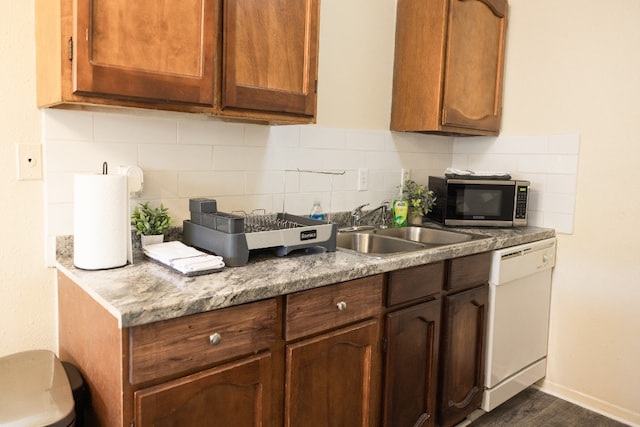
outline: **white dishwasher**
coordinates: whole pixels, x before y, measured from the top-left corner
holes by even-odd
[[[488,309],[485,376],[485,388],[483,396],[482,410],[490,411],[545,376],[547,351],[552,269],[555,265],[556,237],[539,241],[494,251],[492,255],[492,264],[489,285],[489,304]]]

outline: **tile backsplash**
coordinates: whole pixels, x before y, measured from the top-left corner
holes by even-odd
[[[551,227],[568,234],[572,231],[579,139],[577,135],[482,138],[458,138],[374,130],[326,128],[318,126],[270,126],[224,122],[217,119],[185,114],[138,111],[125,112],[94,112],[47,109],[42,111],[47,251],[47,265],[53,265],[55,236],[73,234],[73,176],[77,173],[99,173],[105,160],[114,172],[120,165],[136,165],[144,170],[144,188],[139,199],[133,199],[132,204],[143,201],[167,205],[178,226],[189,217],[188,198],[209,197],[217,199],[219,210],[250,212],[255,209],[307,215],[314,200],[320,200],[325,211],[346,211],[366,202],[375,207],[397,194],[403,168],[410,169],[412,179],[425,184],[429,175],[440,175],[450,166],[479,170],[506,170],[516,177],[532,181],[531,225]],[[366,191],[358,191],[357,183],[358,169],[367,169],[369,186]],[[297,170],[317,170],[345,173],[340,175],[304,173]]]
[[[579,147],[579,134],[561,135],[519,136],[503,136],[492,138],[456,138],[453,145],[452,167],[481,171],[509,171],[514,178],[531,181],[529,212],[529,225],[553,228],[559,233],[572,234],[573,227],[577,182]]]

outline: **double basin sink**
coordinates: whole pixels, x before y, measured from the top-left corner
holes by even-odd
[[[418,226],[411,226],[395,228],[375,228],[374,227],[353,227],[338,231],[336,245],[340,248],[374,256],[383,256],[432,248],[485,238],[487,236],[483,236],[453,231],[443,230]]]

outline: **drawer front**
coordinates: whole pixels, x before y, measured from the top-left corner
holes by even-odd
[[[382,300],[383,275],[377,275],[338,284],[292,294],[286,296],[285,329],[285,340],[291,340],[334,328],[379,314],[381,310]]]
[[[491,263],[491,252],[485,252],[483,253],[457,258],[450,260],[449,274],[446,289],[450,291],[456,291],[468,289],[488,283]]]
[[[387,306],[390,306],[424,298],[428,296],[438,294],[442,289],[444,285],[444,261],[434,263],[390,272],[388,280],[387,302]]]
[[[249,354],[271,347],[275,341],[277,308],[275,299],[262,301],[135,327],[130,330],[130,382],[134,384],[197,369],[214,363]]]

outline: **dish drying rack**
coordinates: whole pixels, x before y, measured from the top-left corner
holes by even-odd
[[[187,244],[222,256],[227,266],[233,267],[246,265],[251,250],[273,248],[277,256],[283,256],[300,249],[321,248],[329,252],[336,251],[336,234],[337,228],[335,224],[300,216],[284,213],[273,214],[255,213],[241,215],[217,211],[217,203],[215,199],[190,199],[191,219],[183,221],[183,241]]]

